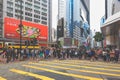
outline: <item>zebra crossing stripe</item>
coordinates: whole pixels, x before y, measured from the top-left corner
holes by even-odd
[[[87,66],[77,65],[74,64],[74,65],[70,63],[66,64],[67,63],[61,63],[51,62],[47,62],[45,63],[51,64],[55,64],[65,66],[70,66],[80,68],[84,68],[97,70],[103,70],[107,71],[120,72],[120,70],[109,69],[105,68],[100,68]]]
[[[66,61],[58,61],[61,62],[65,62],[70,63],[68,62],[72,63],[70,62],[75,63],[84,63],[89,64],[93,63],[97,65],[106,65],[109,66],[107,65],[111,66],[115,66],[120,67],[120,64],[111,63],[103,62],[95,61],[93,62],[80,60],[69,60],[71,61],[68,60]],[[54,60],[54,62],[55,62],[55,61]]]
[[[80,65],[93,66],[93,67],[105,67],[105,68],[112,68],[112,69],[114,68],[114,69],[120,69],[120,67],[119,66],[116,66],[114,64],[110,66],[110,65],[104,65],[105,66],[101,65],[98,63],[98,64],[94,64],[94,63],[93,64],[90,64],[90,63],[89,64],[85,64],[85,63],[79,63],[80,62],[72,63],[72,62],[64,62],[64,63],[69,63],[69,64],[80,64]],[[94,65],[93,65],[94,64]],[[113,66],[114,66],[114,67]]]
[[[31,76],[37,78],[41,80],[55,80],[55,79],[44,76],[32,73],[23,71],[22,70],[14,69],[10,69],[11,72],[13,72],[24,75]],[[1,79],[0,78],[0,80],[1,80]]]
[[[65,60],[64,62],[60,62],[60,63],[65,63],[65,64],[75,64],[76,65],[78,64],[78,65],[86,65],[86,66],[92,66],[92,67],[105,67],[105,68],[114,68],[114,69],[120,69],[120,66],[116,66],[113,64],[113,65],[109,65],[109,63],[107,63],[108,65],[104,65],[104,66],[102,66],[98,64],[94,64],[94,62],[93,63],[92,62],[87,64],[85,64],[85,62],[69,62],[68,61],[66,62]],[[94,65],[93,65],[94,64]],[[113,66],[114,66],[114,67]]]
[[[67,70],[71,70],[79,72],[89,73],[98,74],[104,75],[113,76],[119,77],[120,75],[120,74],[115,74],[103,72],[99,72],[87,70],[83,70],[71,68],[62,67],[60,66],[56,66],[45,64],[33,63],[28,63],[31,64],[42,66],[46,66],[54,68],[63,69]]]
[[[58,71],[48,69],[44,68],[42,68],[34,66],[26,65],[21,65],[28,68],[30,68],[40,70],[49,72],[62,75],[67,76],[75,77],[78,78],[82,79],[95,80],[102,80],[104,79],[92,77],[80,75],[68,73],[66,73]]]
[[[8,80],[2,77],[0,77],[0,80]]]

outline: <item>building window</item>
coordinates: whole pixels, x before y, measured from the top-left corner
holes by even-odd
[[[32,13],[25,12],[25,15],[32,17]]]
[[[40,16],[38,15],[34,15],[34,17],[40,19]]]
[[[42,9],[45,13],[47,10],[46,8],[42,8]]]
[[[47,22],[46,21],[42,21],[41,23],[47,25]]]
[[[25,16],[25,20],[30,21],[32,21],[32,18],[26,17]]]
[[[20,15],[16,14],[15,13],[15,17],[16,19],[20,19]],[[23,15],[22,18],[23,20]]]
[[[47,3],[47,0],[41,0],[45,3]]]
[[[40,7],[35,5],[34,4],[34,8],[38,10],[39,8],[40,10]]]
[[[10,1],[14,1],[12,0],[7,0]]]
[[[42,3],[43,8],[44,7],[47,7],[47,5]]]
[[[8,12],[7,13],[8,18],[9,17],[13,17],[13,14]]]
[[[47,20],[47,18],[42,16],[41,20],[42,19],[43,20]]]
[[[7,12],[13,12],[13,8],[9,7],[7,7]]]
[[[20,10],[16,9],[15,8],[15,13],[20,14],[22,12]],[[23,10],[22,13],[23,15]]]
[[[15,18],[18,19],[20,19],[20,15],[15,14]]]
[[[1,37],[2,37],[2,33],[0,36]]]
[[[43,12],[42,13],[43,16],[47,16],[47,13]]]
[[[12,7],[13,7],[13,2],[7,1],[7,6]]]
[[[32,2],[32,0],[28,0],[26,1]]]
[[[16,3],[20,5],[21,4],[21,0],[15,0],[15,4]],[[23,0],[22,1],[22,6],[24,4]]]
[[[1,5],[0,3],[0,9],[4,8],[3,7],[2,3]]]
[[[27,2],[25,2],[26,7],[30,7],[31,9],[32,5],[32,4]]]
[[[34,10],[34,13],[40,14],[40,11],[36,10]]]
[[[34,19],[35,24],[36,23],[39,23],[41,21],[37,19]]]
[[[0,29],[1,29],[3,25],[2,20],[0,23]]]
[[[25,7],[26,12],[27,11],[30,11],[31,13],[32,9],[32,8]]]
[[[3,15],[2,17],[3,13],[0,13],[0,20],[4,18],[3,17]],[[0,22],[1,22],[2,21],[0,21]]]
[[[19,4],[15,4],[15,7],[20,8],[21,8],[21,5]],[[23,6],[22,7],[23,9]]]
[[[40,1],[36,1],[36,0],[34,2],[35,6],[36,4],[39,5],[40,5]]]

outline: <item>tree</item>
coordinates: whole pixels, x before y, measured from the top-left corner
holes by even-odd
[[[104,38],[103,39],[103,34],[100,32],[96,32],[94,37],[95,41],[99,42],[103,40]]]

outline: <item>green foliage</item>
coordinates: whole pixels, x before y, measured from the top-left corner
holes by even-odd
[[[63,47],[62,46],[60,41],[57,41],[57,47],[59,48]]]
[[[96,32],[94,37],[95,41],[99,42],[103,40],[104,39],[102,33],[100,32]]]

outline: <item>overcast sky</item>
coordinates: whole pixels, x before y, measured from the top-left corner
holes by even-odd
[[[90,26],[93,32],[95,30],[96,31],[100,31],[100,22],[101,18],[105,15],[105,7],[104,3],[105,5],[105,0],[90,0]]]

